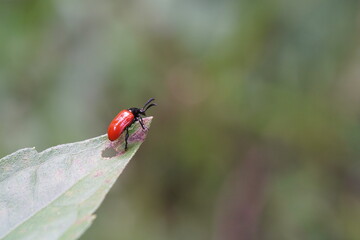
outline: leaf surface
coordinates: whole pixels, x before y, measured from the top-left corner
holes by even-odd
[[[27,148],[19,150],[5,157],[0,160],[0,239],[8,240],[23,239],[33,240],[70,239],[76,239],[89,227],[95,217],[93,213],[99,206],[109,190],[146,137],[147,131],[143,131],[137,121],[130,129],[129,146],[128,150],[124,152],[124,134],[116,141],[111,143],[105,135],[79,142],[60,145],[50,148],[39,153],[33,148]],[[145,125],[149,128],[152,118],[144,118]]]

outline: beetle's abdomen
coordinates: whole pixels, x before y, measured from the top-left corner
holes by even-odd
[[[122,110],[111,122],[108,128],[108,137],[110,141],[114,141],[119,138],[121,134],[127,126],[128,127],[133,122],[134,118],[134,117],[133,113],[128,110]]]

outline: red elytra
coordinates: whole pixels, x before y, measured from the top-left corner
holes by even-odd
[[[146,116],[145,112],[151,107],[156,105],[157,104],[153,103],[149,105],[149,103],[155,100],[154,98],[150,98],[146,103],[143,108],[139,109],[140,108],[131,108],[124,110],[120,111],[118,115],[113,119],[109,125],[108,130],[108,137],[110,141],[114,141],[118,139],[122,133],[126,130],[125,143],[125,150],[127,150],[128,140],[129,136],[129,132],[128,130],[129,128],[134,122],[139,121],[139,122],[144,131],[145,127],[141,115]]]
[[[125,129],[127,127],[131,125],[134,120],[134,114],[128,110],[122,110],[111,122],[108,128],[108,137],[110,141],[114,141],[119,138],[121,134]]]

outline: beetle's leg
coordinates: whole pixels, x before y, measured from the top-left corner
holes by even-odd
[[[145,126],[144,125],[143,120],[141,116],[139,116],[138,119],[140,124],[143,129],[143,130],[147,130]]]
[[[128,144],[129,132],[128,128],[130,127],[126,127],[125,143],[125,151],[126,151],[128,147],[127,148]]]

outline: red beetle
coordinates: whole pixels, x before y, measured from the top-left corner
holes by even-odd
[[[151,107],[156,105],[155,103],[149,104],[156,99],[152,98],[146,102],[146,103],[143,108],[139,109],[140,108],[131,108],[124,110],[120,111],[118,115],[112,120],[108,128],[108,137],[110,141],[114,141],[119,138],[123,131],[126,130],[125,143],[125,152],[127,149],[129,134],[128,129],[135,121],[139,121],[139,122],[141,126],[145,131],[145,127],[141,115],[146,116],[145,112]]]

